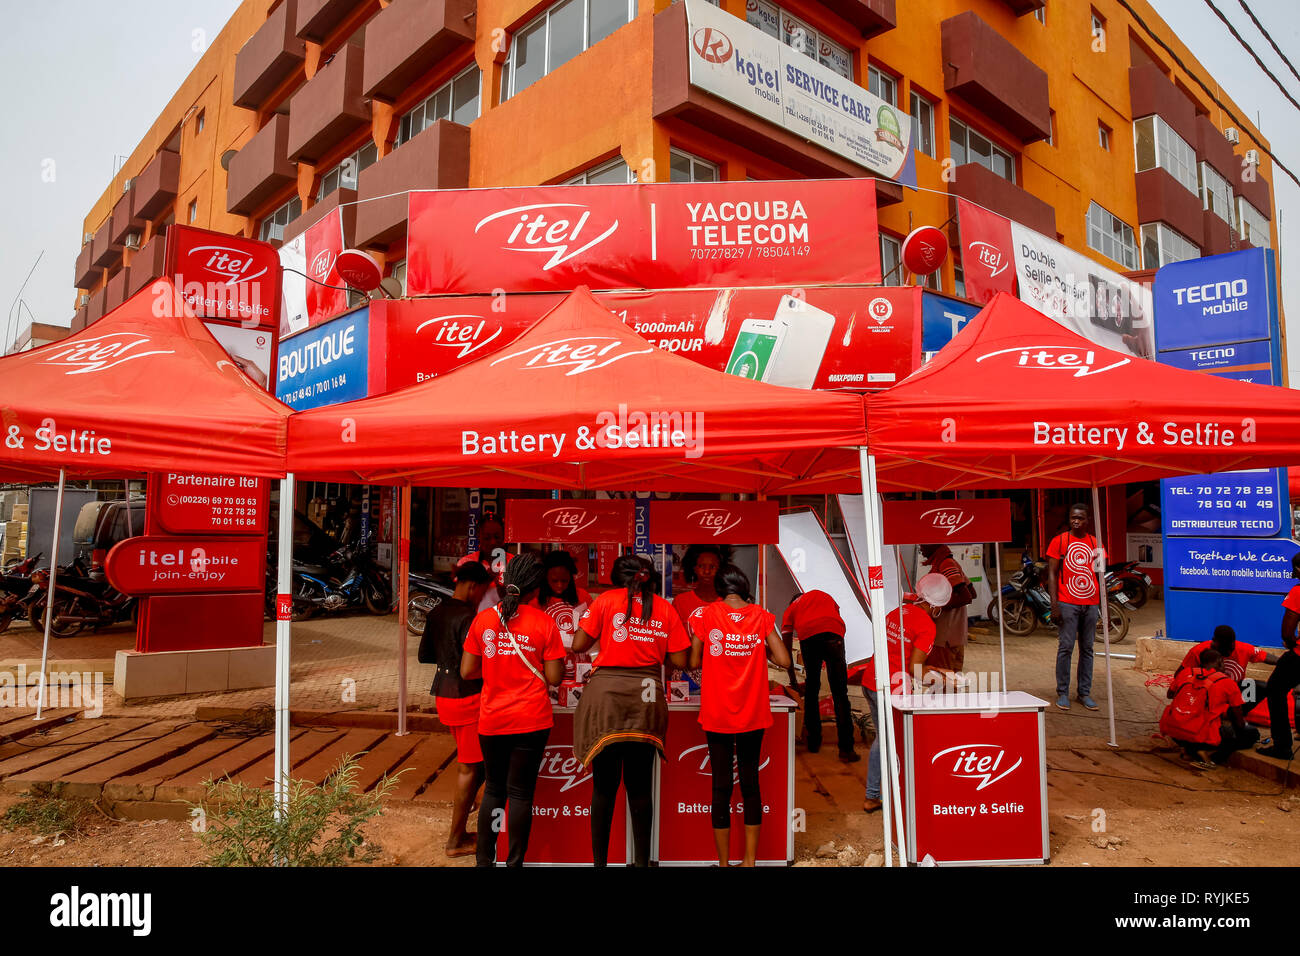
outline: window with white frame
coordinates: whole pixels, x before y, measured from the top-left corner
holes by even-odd
[[[1090,205],[1087,216],[1088,246],[1099,252],[1130,270],[1138,268],[1137,249],[1132,228],[1094,201]]]
[[[966,298],[966,287],[964,279],[964,271],[963,266],[959,263],[954,263],[953,273],[954,279],[954,294],[959,297]]]
[[[282,241],[285,226],[297,218],[302,213],[302,201],[297,195],[288,201],[268,216],[262,220],[258,237],[263,241]]]
[[[1103,48],[1106,41],[1106,20],[1095,9],[1091,11],[1091,35],[1094,41],[1099,41]]]
[[[1103,123],[1098,123],[1098,139],[1099,145],[1102,150],[1109,151],[1110,147],[1111,129]]]
[[[1199,165],[1200,179],[1200,192],[1204,208],[1213,212],[1235,229],[1237,228],[1232,188],[1228,180],[1207,163],[1203,162]]]
[[[1140,173],[1157,167],[1164,168],[1193,194],[1199,194],[1199,187],[1194,150],[1160,116],[1152,115],[1134,121],[1135,151],[1135,169]]]
[[[1271,232],[1269,220],[1243,197],[1238,197],[1237,202],[1240,226],[1239,230],[1242,241],[1261,248],[1269,248],[1271,244]]]
[[[882,280],[883,285],[903,285],[903,279],[901,261],[901,244],[899,240],[881,232],[880,237],[880,249]]]
[[[1041,24],[1045,25],[1046,21],[1045,5],[1034,10],[1034,16],[1038,21]]]
[[[909,112],[911,119],[911,143],[914,148],[931,157],[935,157],[934,132],[934,104],[912,90],[909,99]]]
[[[561,0],[514,34],[502,73],[502,101],[509,99],[632,20],[636,13],[635,0]]]
[[[625,184],[637,182],[636,174],[620,157],[583,171],[563,184],[569,185],[596,184]]]
[[[1141,231],[1144,269],[1157,269],[1168,264],[1200,257],[1200,249],[1188,239],[1164,223],[1160,222],[1141,225]]]
[[[471,66],[443,85],[401,117],[394,147],[400,146],[440,119],[467,125],[480,116],[480,101],[481,75],[477,66]]]
[[[1015,171],[1014,160],[1011,154],[996,145],[955,118],[950,118],[950,155],[956,167],[971,162],[978,163],[1004,179],[1015,182]]]
[[[670,181],[674,183],[707,182],[717,182],[719,178],[717,165],[686,152],[678,149],[670,149]]]
[[[867,71],[868,91],[892,106],[897,104],[897,81],[895,77],[874,66],[869,65]]]
[[[371,141],[322,175],[317,195],[317,201],[325,198],[338,189],[343,188],[356,190],[359,172],[367,168],[377,160],[377,147]]]
[[[747,22],[847,78],[852,79],[852,58],[849,50],[802,20],[768,0],[746,0],[746,18]]]
[[[390,275],[400,283],[401,291],[399,296],[404,297],[406,293],[407,260],[403,259],[392,265]]]

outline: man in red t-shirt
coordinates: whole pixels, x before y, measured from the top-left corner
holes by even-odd
[[[1246,667],[1251,663],[1277,664],[1277,657],[1264,649],[1236,639],[1234,630],[1229,625],[1220,625],[1215,628],[1212,640],[1198,643],[1189,649],[1174,676],[1183,670],[1198,665],[1201,652],[1211,647],[1218,651],[1223,659],[1223,672],[1239,685],[1243,697],[1243,713],[1247,714],[1265,698],[1258,681],[1246,677]],[[1168,696],[1172,697],[1172,688]]]
[[[1077,676],[1077,693],[1080,701],[1088,710],[1097,710],[1098,706],[1090,696],[1094,658],[1093,645],[1099,610],[1100,582],[1094,565],[1098,549],[1096,538],[1088,533],[1089,511],[1085,505],[1077,504],[1070,508],[1068,520],[1069,530],[1057,535],[1049,545],[1046,587],[1052,601],[1051,612],[1053,620],[1059,624],[1056,670],[1057,707],[1061,710],[1070,710],[1069,688],[1071,663],[1075,642],[1080,647]]]
[[[808,751],[815,754],[820,749],[822,738],[820,703],[821,668],[825,664],[835,714],[840,761],[855,762],[860,759],[854,748],[854,728],[847,690],[847,666],[845,646],[845,625],[834,598],[822,590],[809,590],[795,598],[782,617],[781,631],[788,648],[795,637],[799,640],[805,671],[804,700],[804,730]]]
[[[1268,701],[1271,730],[1271,745],[1258,751],[1265,755],[1288,760],[1292,757],[1292,738],[1288,706],[1288,694],[1300,684],[1300,657],[1297,653],[1297,627],[1300,623],[1300,584],[1290,590],[1283,602],[1284,612],[1281,629],[1281,639],[1286,650],[1279,658],[1266,686],[1265,695]],[[1292,576],[1300,579],[1300,551],[1292,557]]]
[[[1258,739],[1258,730],[1246,724],[1242,714],[1242,698],[1236,682],[1223,671],[1224,659],[1217,649],[1210,647],[1201,652],[1195,665],[1177,672],[1171,689],[1172,699],[1160,719],[1160,731],[1180,745],[1188,759],[1201,769],[1211,769],[1213,765],[1225,763],[1232,752],[1248,747]],[[1210,764],[1202,760],[1201,751],[1214,747]]]

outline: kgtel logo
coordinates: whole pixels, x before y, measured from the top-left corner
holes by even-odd
[[[1001,747],[990,744],[968,744],[948,748],[935,754],[931,761],[932,765],[941,765],[940,760],[956,752],[949,773],[955,777],[980,780],[976,790],[982,790],[1011,774],[1023,762],[1023,758],[1017,758],[1014,764],[998,772],[1007,758],[1006,751]],[[948,761],[944,760],[942,766],[946,766]]]
[[[717,64],[724,64],[731,58],[734,48],[729,38],[719,30],[711,27],[702,27],[694,32],[692,39],[692,45],[697,55],[709,62]]]
[[[597,519],[596,515],[589,514],[587,509],[567,507],[549,509],[542,516],[554,532],[562,532],[571,536],[595,523]]]
[[[145,350],[151,340],[142,334],[125,332],[114,335],[104,335],[82,340],[51,352],[42,360],[44,364],[67,366],[73,367],[65,374],[84,374],[109,369],[129,361],[159,354],[173,354],[173,350]]]
[[[227,285],[250,281],[266,274],[267,270],[265,266],[255,271],[256,263],[254,254],[228,247],[216,245],[197,246],[187,251],[186,255],[191,265],[221,277]]]
[[[545,749],[543,760],[538,776],[542,779],[560,780],[564,782],[560,789],[561,793],[583,784],[590,780],[592,776],[591,772],[584,770],[582,764],[574,755],[572,745],[548,745]]]
[[[580,336],[547,342],[505,355],[493,361],[492,366],[508,360],[528,356],[519,369],[567,368],[566,377],[605,367],[622,359],[652,351],[651,347],[626,351],[630,344],[622,339],[605,336]]]
[[[488,321],[479,316],[468,314],[452,314],[429,319],[419,324],[414,331],[418,334],[428,327],[433,327],[431,344],[442,347],[459,348],[458,358],[464,358],[484,348],[501,335],[502,330],[498,324],[489,334],[484,335]]]
[[[966,516],[964,509],[948,507],[931,509],[921,514],[922,521],[928,521],[934,529],[944,531],[949,537],[968,525],[974,520],[974,516]]]
[[[476,235],[489,223],[518,215],[518,220],[500,248],[510,251],[527,252],[551,252],[551,257],[542,267],[544,272],[587,251],[614,234],[620,224],[617,219],[601,233],[583,244],[569,249],[592,231],[586,228],[591,215],[590,208],[578,203],[538,203],[510,208],[485,217],[476,224],[474,231]],[[566,209],[583,210],[575,222],[567,218],[547,219],[545,210]]]
[[[1074,378],[1103,373],[1129,364],[1129,358],[1121,358],[1109,364],[1093,368],[1097,360],[1095,351],[1072,346],[1045,345],[1041,346],[1025,346],[995,351],[979,356],[976,363],[1004,354],[1017,354],[1018,358],[1015,364],[1019,367],[1072,372]]]
[[[968,244],[967,248],[977,262],[988,270],[990,279],[1004,272],[1009,265],[1002,250],[990,243],[983,241],[974,241]]]
[[[729,531],[739,525],[742,519],[733,515],[727,508],[706,508],[690,512],[687,517],[703,530],[710,531],[714,537]]]

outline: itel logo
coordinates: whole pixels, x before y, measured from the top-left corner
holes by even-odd
[[[506,209],[488,216],[478,222],[474,230],[476,234],[492,221],[518,216],[518,220],[509,233],[502,248],[509,251],[528,252],[550,252],[552,257],[542,266],[544,272],[587,251],[612,235],[620,225],[617,219],[601,233],[577,245],[600,227],[587,228],[592,213],[585,205],[574,203],[538,203]],[[547,219],[547,212],[567,208],[583,211],[576,221],[565,218]]]
[[[1014,764],[998,772],[1007,757],[1005,749],[991,744],[975,744],[951,747],[937,753],[932,758],[931,765],[946,766],[949,759],[953,761],[949,773],[956,777],[981,781],[975,790],[982,790],[1012,773],[1023,762],[1023,758],[1017,758]],[[955,753],[956,758],[949,757]]]
[[[708,744],[703,744],[688,748],[680,753],[677,758],[679,762],[693,768],[699,775],[712,776],[709,763]],[[767,756],[761,762],[758,768],[760,772],[771,763],[771,757]],[[736,765],[733,757],[733,785],[739,781]]]
[[[66,374],[84,374],[109,369],[132,360],[159,354],[173,354],[173,350],[145,350],[150,340],[147,336],[136,333],[120,333],[116,335],[104,335],[82,340],[51,352],[44,360],[44,364],[73,366]]]
[[[619,360],[652,351],[651,347],[629,351],[622,350],[631,345],[619,338],[588,336],[582,336],[551,341],[527,348],[493,360],[491,366],[514,358],[527,357],[519,369],[567,368],[566,377],[605,367]]]
[[[694,511],[688,514],[688,519],[692,520],[703,530],[711,531],[715,537],[733,529],[740,523],[742,519],[734,516],[729,510],[718,508],[708,508]]]
[[[1000,249],[992,244],[984,241],[976,241],[968,244],[968,250],[979,263],[988,269],[990,278],[996,277],[1008,267],[1008,263]]]
[[[703,27],[695,31],[692,37],[692,45],[697,55],[709,62],[717,64],[723,64],[729,60],[733,52],[733,46],[729,38],[720,31],[711,27]]]
[[[565,508],[555,508],[544,512],[542,516],[553,530],[562,531],[571,536],[595,523],[599,519],[594,515],[590,515],[585,509]]]
[[[588,782],[592,776],[591,772],[584,770],[582,764],[574,755],[572,745],[547,745],[538,778],[564,781],[559,791],[564,792]]]
[[[488,345],[500,335],[502,330],[499,325],[489,334],[484,337],[487,321],[476,315],[464,314],[454,314],[429,319],[419,324],[414,331],[418,334],[428,327],[434,328],[431,344],[442,347],[459,348],[458,358],[464,358]]]
[[[977,358],[977,363],[999,355],[1014,354],[1019,355],[1015,364],[1020,367],[1073,372],[1074,378],[1102,373],[1129,364],[1129,358],[1122,358],[1098,368],[1093,367],[1097,360],[1095,351],[1071,346],[1049,346],[1024,346],[987,353]]]
[[[227,247],[215,246],[199,246],[189,250],[187,254],[191,262],[197,262],[207,255],[207,261],[201,263],[201,268],[219,276],[229,285],[250,281],[264,275],[267,271],[266,266],[254,272],[256,258],[251,254]]]
[[[973,516],[967,517],[963,509],[951,508],[935,508],[922,513],[921,518],[922,522],[928,519],[933,529],[945,531],[949,537],[968,525],[974,520]]]
[[[327,278],[334,266],[335,258],[334,254],[329,249],[320,251],[313,259],[309,269],[310,274],[319,281],[323,281]]]

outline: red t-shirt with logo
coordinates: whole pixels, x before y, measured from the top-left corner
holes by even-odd
[[[591,595],[584,589],[577,589],[579,601],[576,606],[554,595],[550,597],[545,605],[540,604],[542,599],[540,595],[528,604],[543,610],[554,619],[561,632],[562,639],[566,647],[570,647],[581,616],[591,602]]]
[[[1092,559],[1097,547],[1096,538],[1089,534],[1079,538],[1068,532],[1054,538],[1047,552],[1047,557],[1062,559],[1058,575],[1058,602],[1077,605],[1098,604],[1098,588]]]
[[[720,601],[698,608],[688,621],[692,632],[704,645],[701,681],[699,723],[706,732],[737,734],[770,727],[773,722],[770,710],[766,639],[775,627],[775,616],[754,603],[738,610]]]
[[[1300,613],[1300,584],[1290,590],[1282,603],[1284,608]],[[1292,635],[1293,639],[1296,636]]]
[[[675,595],[672,600],[672,605],[683,622],[688,621],[695,610],[705,606],[709,603],[700,598],[693,588]]]
[[[623,589],[614,589],[604,593],[594,600],[579,623],[581,629],[599,642],[600,650],[593,664],[593,670],[603,666],[640,667],[661,664],[667,654],[689,648],[690,640],[677,613],[668,601],[653,594],[650,621],[642,621],[642,603],[639,596],[634,599],[632,620],[626,620],[627,592]]]
[[[825,633],[831,633],[843,637],[845,633],[845,625],[839,613],[838,605],[830,595],[821,590],[810,590],[798,597],[786,610],[782,619],[782,630],[793,629],[795,635],[800,641]]]
[[[905,604],[900,608],[889,612],[886,618],[886,624],[891,692],[896,695],[907,693],[909,684],[904,681],[904,675],[911,675],[910,661],[913,649],[919,649],[927,654],[933,649],[937,632],[935,621],[927,612],[913,605]],[[864,689],[877,690],[874,659],[866,660],[862,674]],[[855,677],[860,668],[854,668]]]
[[[541,680],[520,661],[510,640],[505,634],[496,607],[478,613],[472,623],[464,644],[465,650],[482,658],[483,688],[480,701],[479,732],[486,735],[525,733],[553,727],[553,718],[547,683]],[[509,630],[522,653],[540,674],[545,674],[544,661],[563,659],[566,653],[558,629],[550,614],[528,605],[521,605],[510,622]]]
[[[1242,641],[1238,640],[1231,655],[1224,658],[1223,672],[1238,684],[1244,679],[1246,667],[1249,663],[1266,663],[1267,651]],[[1199,658],[1202,651],[1213,646],[1211,641],[1207,640],[1194,645],[1189,651],[1179,666],[1179,670],[1200,666]]]
[[[1159,723],[1161,731],[1172,738],[1210,745],[1221,744],[1220,720],[1231,706],[1243,706],[1243,700],[1237,683],[1225,674],[1214,671],[1207,671],[1198,666],[1178,672],[1172,684],[1174,698],[1163,713]],[[1205,688],[1204,710],[1200,713],[1182,714],[1178,713],[1179,692],[1185,685],[1199,681]]]

